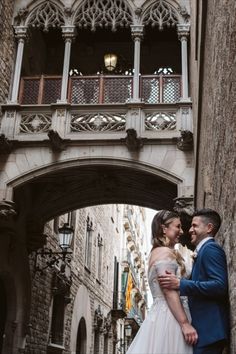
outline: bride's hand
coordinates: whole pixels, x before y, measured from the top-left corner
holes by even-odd
[[[196,344],[198,337],[197,331],[195,329],[190,323],[187,322],[183,324],[182,323],[181,327],[185,340],[187,344],[192,345]]]

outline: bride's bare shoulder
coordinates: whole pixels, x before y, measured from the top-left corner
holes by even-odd
[[[149,264],[151,264],[156,261],[165,260],[174,259],[175,257],[173,252],[174,251],[167,247],[158,247],[154,249],[151,252],[149,259]]]

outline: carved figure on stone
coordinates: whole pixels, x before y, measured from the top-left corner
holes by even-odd
[[[139,138],[138,139],[136,130],[131,128],[126,130],[127,135],[125,139],[124,140],[127,147],[130,151],[137,151],[141,149],[143,145],[143,141],[142,138]]]
[[[69,297],[69,293],[72,282],[70,277],[66,276],[66,274],[60,273],[59,272],[55,270],[52,284],[52,289],[54,294],[63,294],[67,301],[68,304],[69,300],[68,302]]]
[[[17,214],[16,210],[16,206],[14,202],[12,201],[3,200],[1,201],[0,202],[0,219],[7,219],[7,218],[16,216]]]
[[[192,197],[186,198],[187,197],[184,197],[180,198],[176,198],[175,200],[174,211],[178,213],[180,217],[182,225],[183,233],[180,238],[180,242],[182,245],[186,245],[188,248],[193,249],[193,247],[190,241],[189,232],[189,230],[191,226],[192,217],[194,212],[193,202],[193,198]]]
[[[65,149],[65,144],[64,139],[62,139],[58,133],[59,132],[57,132],[53,130],[49,130],[48,135],[50,141],[52,146],[53,151],[55,151],[59,152]]]
[[[174,211],[178,213],[179,214],[184,213],[192,217],[192,216],[194,212],[193,202],[193,198],[176,198],[175,200]]]
[[[193,134],[192,132],[187,130],[183,130],[182,132],[181,130],[181,136],[177,141],[177,148],[182,151],[189,151],[193,150]]]
[[[95,330],[102,329],[104,318],[104,317],[101,311],[100,305],[97,306],[99,307],[95,310],[94,323],[94,328]]]
[[[0,154],[3,153],[1,154],[6,154],[7,152],[7,154],[11,152],[13,147],[13,143],[7,139],[5,135],[3,134],[1,134],[0,137]]]

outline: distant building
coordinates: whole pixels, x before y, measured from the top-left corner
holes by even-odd
[[[82,209],[61,216],[46,224],[45,229],[47,241],[42,254],[40,250],[30,256],[32,283],[32,299],[29,314],[29,325],[26,338],[25,353],[41,352],[50,354],[57,353],[105,354],[118,353],[120,349],[124,350],[136,332],[146,315],[146,295],[147,291],[146,280],[146,249],[145,210],[141,207],[117,205],[108,205]],[[62,254],[54,254],[61,251],[58,247],[58,231],[65,223],[74,228],[74,233],[70,248],[71,252],[67,257],[64,265]],[[127,326],[131,326],[130,336],[127,330]],[[53,262],[56,256],[57,261]]]

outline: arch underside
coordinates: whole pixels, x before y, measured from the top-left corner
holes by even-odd
[[[177,185],[164,178],[148,172],[122,166],[114,166],[101,165],[97,166],[79,166],[62,169],[41,176],[30,180],[26,184],[16,187],[14,193],[14,199],[19,209],[27,210],[32,215],[46,221],[65,212],[89,206],[105,204],[117,203],[138,205],[155,209],[172,209],[174,204],[173,199],[177,197]]]

